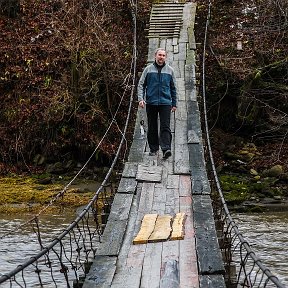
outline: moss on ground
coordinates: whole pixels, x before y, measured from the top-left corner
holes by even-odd
[[[48,205],[53,197],[63,190],[64,186],[61,181],[47,184],[40,184],[36,177],[29,177],[14,176],[10,177],[6,177],[0,178],[0,213],[13,213],[30,212],[36,213]],[[87,189],[82,190],[73,186],[73,188],[68,188],[64,195],[57,199],[54,204],[44,212],[51,213],[64,207],[70,207],[70,208],[82,206],[88,203],[95,191]]]

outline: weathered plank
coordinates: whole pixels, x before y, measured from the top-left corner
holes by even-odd
[[[204,160],[204,154],[203,150],[202,143],[198,143],[200,144],[188,144],[189,155],[190,163],[191,176],[192,186],[192,194],[210,194],[211,190],[207,174],[206,167]]]
[[[179,186],[179,175],[174,175],[168,174],[167,184],[166,187],[167,189],[174,188],[178,188]]]
[[[225,280],[224,279],[223,275],[202,275],[198,278],[200,278],[200,288],[215,288],[213,287],[222,288],[226,288]]]
[[[184,101],[186,100],[185,93],[185,79],[182,77],[181,79],[181,74],[179,71],[179,76],[176,81],[177,81],[177,89],[179,94],[178,101]],[[180,66],[182,62],[183,61],[176,61],[178,69],[180,70],[178,71],[183,70]]]
[[[179,53],[176,55],[174,55],[174,62],[175,60],[180,61],[185,61],[186,59],[186,45],[188,44],[184,43],[179,43],[178,44],[179,40],[177,41],[179,48]]]
[[[172,229],[171,226],[172,217],[169,215],[159,215],[157,218],[154,229],[153,233],[150,236],[148,242],[158,242],[165,241],[170,237]]]
[[[159,38],[157,37],[153,38],[149,38],[149,46],[148,57],[147,61],[148,63],[150,62],[154,62],[155,58],[155,52],[158,47],[159,49]]]
[[[117,265],[117,272],[114,276],[113,281],[111,287],[115,288],[130,287],[140,287],[140,282],[142,270],[142,265],[145,253],[146,245],[132,245],[133,239],[138,231],[139,230],[135,230],[137,225],[136,224],[137,219],[138,207],[140,199],[142,186],[143,184],[139,184],[137,188],[137,193],[134,197],[128,222],[127,226],[127,230],[125,236],[118,258]]]
[[[179,212],[179,193],[178,189],[167,189],[166,192],[166,197],[165,210],[165,214],[175,215],[175,214]]]
[[[117,221],[118,220],[127,220],[129,216],[130,210],[132,203],[133,198],[133,194],[124,194],[116,193],[116,195],[114,197],[109,216],[108,221],[111,220]]]
[[[162,247],[162,243],[149,243],[146,248],[145,253],[145,257],[144,257],[142,273],[141,282],[141,288],[158,288],[159,286],[160,279],[161,257]]]
[[[191,180],[190,176],[182,175],[180,175],[179,178],[179,196],[190,196],[191,198]]]
[[[192,130],[188,130],[188,144],[198,144],[200,143],[200,139],[198,135],[196,134],[200,134],[195,132],[197,131]]]
[[[191,193],[187,192],[187,196],[180,197],[180,207],[181,211],[186,213],[187,217],[185,223],[185,238],[181,241],[179,241],[180,249],[179,268],[180,266],[180,279],[181,287],[193,287],[198,288],[199,286],[197,260],[196,252],[195,247],[195,236],[193,223],[192,212],[192,200]],[[183,181],[183,186],[189,183],[192,184],[188,180],[189,176],[180,176],[188,181]]]
[[[187,50],[186,65],[192,68],[191,69],[191,70],[188,76],[189,76],[193,79],[195,80],[193,81],[196,82],[196,75],[195,70],[196,60],[195,51],[193,50]],[[193,83],[195,84],[197,83]],[[186,73],[186,70],[185,71]],[[196,89],[196,86],[195,87]]]
[[[136,179],[139,181],[159,182],[161,182],[162,176],[162,167],[160,166],[148,166],[141,164],[139,164],[136,176]]]
[[[135,178],[136,176],[138,165],[138,163],[132,162],[126,162],[124,166],[123,172],[122,173],[122,177],[131,178]]]
[[[179,270],[179,266],[178,261],[174,260],[168,260],[165,264],[164,274],[160,282],[160,288],[178,288],[180,284]]]
[[[166,187],[164,186],[162,187],[155,187],[153,201],[152,210],[151,208],[151,213],[153,213],[164,214],[165,210],[166,196]]]
[[[143,158],[143,154],[145,150],[146,144],[146,139],[135,139],[135,137],[131,145],[128,158],[128,161],[133,162],[141,162]]]
[[[194,31],[193,27],[189,27],[188,30],[189,45],[189,49],[197,50],[196,49],[196,43],[195,38]]]
[[[179,107],[176,111],[175,128],[175,148],[174,163],[173,170],[175,174],[190,174],[189,153],[187,143],[187,115],[186,102],[184,101],[179,101]]]
[[[201,275],[216,274],[224,274],[225,272],[222,257],[217,239],[217,237],[213,215],[213,210],[210,196],[202,195],[194,195],[193,198],[193,203],[192,203],[194,215],[194,222],[196,241],[197,260],[198,262],[199,272]]]
[[[136,190],[137,182],[135,179],[136,178],[124,178],[122,177],[119,184],[117,191],[119,193],[129,193],[133,194]]]
[[[110,287],[112,282],[113,277],[116,269],[116,265],[117,257],[101,256],[97,256],[92,265],[85,279],[85,281],[82,287],[85,288],[89,288],[100,287],[98,288]]]
[[[122,244],[123,238],[125,233],[128,220],[121,220],[115,221],[111,220],[110,222],[108,219],[103,235],[101,239],[102,242],[99,245],[99,247],[96,252],[96,255],[107,256],[118,256]]]
[[[148,240],[153,231],[154,231],[155,223],[157,219],[158,215],[156,214],[146,214],[143,219],[142,222],[140,230],[136,237],[134,238],[133,243],[134,244],[143,244],[148,243]]]
[[[172,229],[172,233],[170,239],[171,240],[180,240],[184,239],[185,230],[184,226],[187,215],[184,213],[177,213],[174,219],[173,220]]]

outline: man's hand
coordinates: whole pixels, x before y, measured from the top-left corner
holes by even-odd
[[[177,108],[178,107],[172,107],[171,110],[171,112],[175,112]]]
[[[145,102],[146,101],[143,100],[139,101],[139,106],[142,108],[146,107],[145,106]]]

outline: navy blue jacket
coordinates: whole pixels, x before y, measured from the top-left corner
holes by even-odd
[[[137,90],[138,94],[138,101],[145,100],[146,104],[155,105],[170,105],[175,108],[177,104],[177,92],[176,79],[173,68],[169,65],[165,64],[161,67],[154,62],[154,63],[147,66],[144,70],[139,81]]]

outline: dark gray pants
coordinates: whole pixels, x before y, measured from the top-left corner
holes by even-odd
[[[171,106],[169,105],[146,105],[146,110],[148,122],[148,128],[147,137],[150,150],[154,152],[159,150],[159,144],[162,150],[162,151],[171,150],[171,144],[172,136],[170,128]],[[159,138],[158,131],[158,114],[160,119],[160,136]]]

